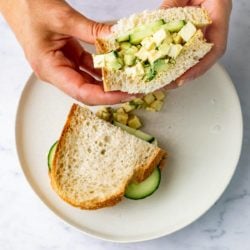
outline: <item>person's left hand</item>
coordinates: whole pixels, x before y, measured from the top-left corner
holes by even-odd
[[[72,8],[66,1],[58,0],[44,0],[40,1],[28,0],[14,0],[8,1],[4,0],[0,0],[0,9],[9,24],[13,30],[25,53],[27,59],[38,77],[43,80],[52,84],[74,98],[86,104],[92,105],[101,104],[113,104],[126,101],[134,96],[118,91],[108,92],[104,92],[102,82],[95,79],[91,74],[100,77],[101,74],[99,70],[94,69],[91,55],[80,45],[79,40],[89,43],[93,43],[98,36],[103,36],[109,32],[110,26],[90,20]]]

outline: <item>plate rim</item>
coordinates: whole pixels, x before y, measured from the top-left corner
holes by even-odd
[[[207,208],[203,210],[197,215],[184,223],[179,223],[166,233],[163,229],[160,233],[151,236],[147,236],[138,237],[138,239],[125,239],[117,237],[117,239],[111,235],[107,236],[101,234],[97,232],[94,233],[87,229],[85,230],[73,222],[64,217],[60,212],[59,214],[52,205],[48,203],[41,193],[33,184],[25,169],[22,156],[18,145],[19,140],[18,137],[18,124],[20,113],[21,106],[25,92],[29,85],[32,80],[37,78],[33,71],[30,75],[26,81],[18,98],[18,100],[15,115],[15,123],[14,127],[15,141],[15,154],[26,180],[34,194],[54,215],[67,225],[76,229],[80,232],[88,236],[103,240],[110,242],[123,243],[130,243],[141,242],[160,238],[174,233],[188,226],[197,220],[207,212],[220,198],[230,183],[238,165],[242,150],[243,138],[243,118],[241,105],[239,97],[233,82],[228,73],[221,64],[217,63],[213,66],[219,68],[227,79],[231,86],[234,92],[235,96],[235,100],[239,110],[239,123],[240,129],[239,133],[240,144],[238,150],[235,154],[236,156],[234,166],[231,173],[226,181],[224,186],[216,196],[213,203],[210,204]]]

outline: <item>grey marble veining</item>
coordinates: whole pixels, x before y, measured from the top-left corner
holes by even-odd
[[[0,109],[0,160],[1,164],[0,185],[0,249],[6,250],[13,249],[23,249],[27,250],[40,249],[79,249],[102,250],[129,249],[146,250],[161,249],[181,250],[185,249],[196,250],[250,250],[250,244],[250,123],[250,69],[249,65],[250,57],[250,23],[249,19],[250,13],[250,3],[246,0],[234,1],[234,7],[231,20],[230,33],[227,52],[221,61],[233,79],[241,101],[244,120],[244,136],[242,152],[236,172],[230,184],[218,202],[204,215],[198,220],[187,227],[169,236],[146,242],[124,245],[102,241],[84,235],[60,221],[39,200],[30,188],[21,172],[15,153],[14,134],[14,121],[18,98],[31,69],[25,59],[22,51],[4,20],[0,17]],[[115,1],[87,0],[83,1],[77,0],[70,0],[71,4],[89,17],[94,19],[105,20],[116,19],[134,12],[157,7],[160,1],[137,1],[129,0]]]

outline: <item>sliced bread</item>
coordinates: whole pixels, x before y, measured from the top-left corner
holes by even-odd
[[[96,117],[89,109],[74,104],[72,107],[60,138],[52,165],[51,174],[50,173],[52,186],[58,195],[67,202],[77,207],[84,209],[95,209],[108,206],[112,206],[121,201],[127,185],[132,181],[141,182],[151,174],[154,169],[162,160],[166,156],[166,152],[158,147],[142,140],[141,140],[117,127]]]
[[[174,64],[165,71],[163,71],[152,80],[148,82],[138,77],[138,79],[129,77],[124,71],[110,71],[105,68],[102,69],[103,73],[103,82],[105,91],[112,91],[119,90],[130,93],[150,93],[157,89],[161,88],[175,80],[189,69],[199,62],[199,60],[205,56],[212,48],[213,44],[207,43],[202,32],[199,28],[196,33],[192,38],[192,39],[185,44],[180,54],[177,58]],[[96,48],[98,53],[106,53],[112,50],[116,49],[116,38],[134,28],[143,24],[151,23],[162,18],[165,22],[183,20],[187,22],[191,22],[200,28],[204,27],[212,23],[205,9],[196,7],[186,7],[182,8],[178,8],[163,9],[152,11],[145,11],[141,13],[132,15],[127,18],[121,19],[117,24],[112,27],[112,32],[110,36],[106,38],[100,38],[96,40]]]

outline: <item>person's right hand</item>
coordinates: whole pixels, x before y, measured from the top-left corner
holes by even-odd
[[[86,104],[92,105],[99,104],[113,104],[128,100],[133,97],[127,93],[117,92],[104,92],[102,82],[98,81],[89,74],[82,70],[82,68],[95,75],[100,77],[100,71],[93,68],[91,55],[82,48],[77,39],[90,43],[94,43],[95,39],[106,34],[110,31],[110,26],[92,21],[75,10],[64,1],[60,0],[44,0],[40,1],[28,0],[14,0],[8,1],[4,0],[0,0],[0,9],[9,24],[13,30],[17,38],[24,50],[26,57],[30,63],[34,71],[39,78],[54,85],[72,97]]]

